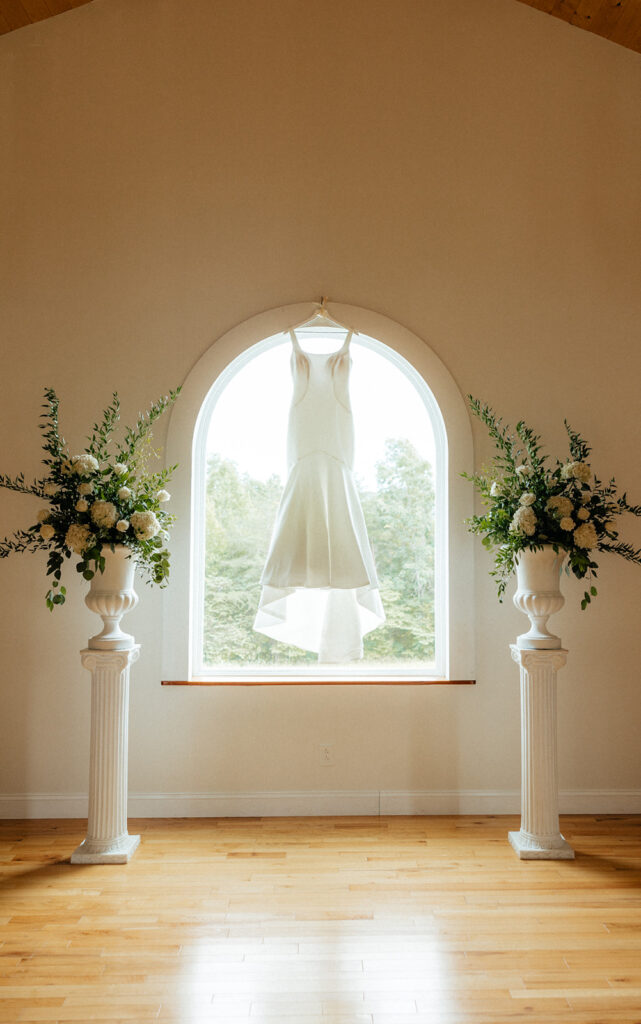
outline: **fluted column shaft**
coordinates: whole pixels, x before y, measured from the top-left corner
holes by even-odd
[[[86,838],[71,857],[72,863],[120,863],[128,861],[139,842],[139,836],[129,836],[127,830],[128,722],[129,685],[129,667],[139,656],[140,646],[134,646],[128,649],[107,651],[87,650],[81,652],[82,665],[91,672],[91,721],[88,825]]]
[[[520,666],[521,714],[521,831],[509,833],[510,842],[522,859],[569,859],[574,857],[574,853],[561,834],[559,828],[557,761],[557,716],[556,703],[557,671],[566,664],[567,651],[561,649],[551,650],[526,649],[511,644],[512,657]]]

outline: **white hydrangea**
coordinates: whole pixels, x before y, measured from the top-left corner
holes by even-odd
[[[156,496],[156,500],[160,503],[168,502],[172,496],[166,490],[162,489],[157,492]]]
[[[43,491],[46,496],[51,497],[57,496],[59,492],[59,488],[54,482],[49,482],[44,485]]]
[[[584,521],[588,520],[590,516],[590,512],[585,508],[581,507],[576,514],[578,519]]]
[[[592,475],[590,467],[586,464],[579,461],[574,461],[565,464],[561,469],[561,475],[563,479],[575,479],[583,483],[589,483]]]
[[[556,495],[549,498],[546,503],[546,509],[549,511],[556,511],[561,517],[568,516],[574,511],[574,507],[571,501],[567,497],[560,495]]]
[[[575,526],[575,522],[572,518],[568,516],[563,516],[560,521],[560,528],[565,531],[569,532],[573,530]]]
[[[87,511],[89,507],[89,504],[87,500],[82,498],[76,502],[75,506],[75,510],[82,513]]]
[[[122,476],[129,472],[127,464],[121,463],[115,463],[113,469],[114,474],[118,476]]]
[[[133,512],[130,518],[130,522],[138,540],[147,540],[153,538],[161,529],[160,524],[152,511]]]
[[[536,516],[532,508],[528,506],[520,506],[515,512],[510,525],[510,531],[524,534],[527,536],[531,536],[535,533],[537,520]]]
[[[88,482],[84,482],[79,484],[77,489],[79,495],[83,496],[87,496],[93,494],[94,488],[92,484]]]
[[[43,540],[50,540],[55,534],[55,530],[52,524],[45,524],[40,527],[40,534]]]
[[[101,500],[96,502],[92,505],[91,512],[91,519],[100,527],[108,529],[114,526],[118,518],[118,513],[114,504],[110,502]]]
[[[596,547],[598,543],[598,538],[596,530],[592,523],[584,523],[576,529],[573,534],[575,543],[578,547],[588,549]]]
[[[580,499],[582,504],[588,504],[592,497],[592,493],[588,490],[584,490],[581,494]]]
[[[132,490],[125,486],[118,489],[117,495],[118,499],[122,501],[127,500],[132,497]]]
[[[592,472],[588,464],[577,462],[574,465],[573,474],[574,478],[585,484],[589,483],[592,477]]]
[[[65,536],[65,542],[66,546],[76,553],[81,554],[92,545],[95,539],[91,533],[88,525],[76,523],[71,525],[68,529]]]
[[[45,523],[50,517],[51,512],[49,508],[44,508],[39,511],[37,515],[37,519],[39,523]]]
[[[80,476],[89,476],[99,469],[99,462],[91,455],[86,453],[72,457],[72,468],[74,473]]]
[[[524,492],[520,497],[519,501],[522,506],[530,506],[534,503],[536,499],[536,495],[532,492]]]
[[[125,519],[120,519],[116,524],[116,528],[119,532],[124,533],[128,531],[130,525],[129,521]]]

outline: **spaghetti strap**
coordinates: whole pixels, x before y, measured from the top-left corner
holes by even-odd
[[[294,330],[290,329],[289,333],[293,348],[296,353],[304,354]]]
[[[348,352],[350,343],[354,332],[350,329],[347,333],[345,340],[340,350],[339,350],[334,354],[338,357],[345,355]]]

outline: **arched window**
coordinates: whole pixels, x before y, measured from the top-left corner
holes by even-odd
[[[472,577],[471,553],[462,522],[451,523],[452,506],[469,515],[458,480],[452,480],[451,447],[465,456],[454,472],[473,464],[464,444],[469,440],[469,426],[463,401],[444,368],[429,349],[398,326],[367,311],[331,306],[360,332],[352,340],[351,396],[356,432],[355,474],[378,572],[387,622],[366,636],[364,659],[344,667],[319,664],[313,654],[275,642],[251,629],[260,593],[260,577],[285,476],[286,431],[291,392],[289,325],[302,319],[299,306],[261,315],[218,341],[190,374],[169,426],[168,458],[181,464],[177,479],[185,476],[185,445],[191,422],[189,537],[181,514],[174,546],[174,582],[165,597],[167,608],[163,673],[165,678],[198,681],[378,681],[419,681],[437,678],[472,676],[471,628],[461,629],[460,614],[465,615],[458,572],[452,577],[451,549],[468,550],[467,581]],[[313,328],[298,334],[308,351],[333,351],[340,347],[345,333]],[[278,317],[280,330],[260,334],[260,327]],[[458,598],[458,613],[453,621],[452,587]],[[442,399],[457,411],[451,424]],[[452,650],[452,635],[457,636],[458,650]],[[188,549],[189,576],[183,572]]]

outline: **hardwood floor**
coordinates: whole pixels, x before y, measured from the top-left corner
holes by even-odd
[[[83,821],[0,822],[0,1022],[107,1022],[187,1024],[224,1021],[233,1024],[492,1024],[528,1020],[549,1024],[641,1023],[641,817],[564,817],[563,831],[578,853],[575,862],[521,862],[507,844],[507,829],[518,827],[516,817],[476,817],[139,820],[130,822],[130,831],[142,833],[142,844],[130,865],[71,866],[68,858],[83,835]]]

